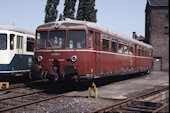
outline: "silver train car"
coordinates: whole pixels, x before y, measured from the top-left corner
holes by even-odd
[[[34,49],[34,41],[35,37],[34,33],[23,29],[12,26],[0,25],[0,78],[3,78],[13,76],[21,76],[26,73],[29,73],[30,71],[30,67],[33,61]]]

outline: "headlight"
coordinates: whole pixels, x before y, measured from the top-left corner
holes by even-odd
[[[74,56],[71,57],[71,61],[74,62],[76,62],[77,58],[78,57],[74,55]]]
[[[38,60],[40,63],[43,59],[43,57],[42,56],[38,56]]]

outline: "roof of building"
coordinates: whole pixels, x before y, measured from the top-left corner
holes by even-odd
[[[65,20],[56,22],[51,22],[41,25],[37,27],[37,30],[55,29],[56,28],[90,28],[98,30],[112,35],[131,42],[134,43],[144,46],[151,48],[153,47],[149,45],[145,43],[144,43],[132,38],[133,37],[128,37],[124,35],[113,30],[111,30],[98,24],[92,22],[86,21],[74,20],[67,18]]]
[[[150,6],[168,6],[168,1],[170,0],[147,0]]]
[[[16,26],[2,25],[0,23],[0,30],[4,30],[13,31],[26,34],[35,35],[35,33],[21,28],[16,27]]]

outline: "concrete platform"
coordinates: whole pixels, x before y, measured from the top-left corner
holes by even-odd
[[[161,72],[151,72],[149,75],[143,76],[122,81],[112,83],[108,85],[103,85],[105,86],[98,87],[98,98],[102,98],[119,99],[125,99],[133,96],[140,93],[145,92],[150,89],[157,87],[159,87],[169,85],[169,73]],[[71,92],[68,96],[83,96],[87,97],[88,95],[88,90],[84,91],[75,91]],[[93,93],[92,94],[93,96]]]

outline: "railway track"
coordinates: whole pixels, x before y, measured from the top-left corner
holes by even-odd
[[[22,108],[26,108],[33,105],[48,101],[49,100],[55,99],[61,97],[65,95],[65,94],[52,95],[44,93],[45,92],[47,91],[37,91],[35,92],[29,93],[15,96],[11,97],[7,97],[7,98],[0,99],[0,112],[11,112],[19,110]]]
[[[43,81],[41,80],[39,80],[31,82],[21,83],[10,85],[10,87],[6,89],[7,88],[0,89],[0,94],[2,94],[10,92],[10,91],[15,89],[27,87],[34,86],[39,86],[43,84],[39,84]],[[43,83],[44,83],[45,82],[43,82]]]
[[[103,113],[107,112],[114,113],[123,113],[121,112],[132,113],[132,112],[139,113],[143,112],[146,113],[157,113],[162,111],[166,109],[167,109],[167,107],[169,107],[169,103],[170,102],[166,103],[156,102],[150,101],[148,100],[152,100],[155,95],[161,96],[158,94],[162,94],[160,93],[168,91],[168,95],[169,93],[169,86],[166,86],[166,87],[159,89],[143,94],[130,98],[124,100],[114,104],[110,106],[105,107],[97,110],[91,111],[88,113]],[[169,112],[169,108],[168,108],[168,110]],[[168,97],[169,99],[169,96]]]

